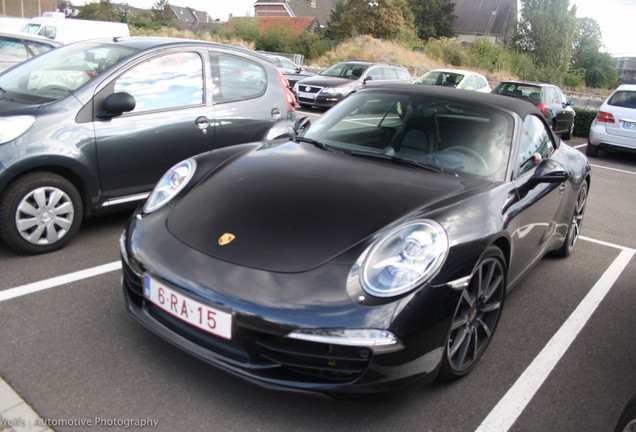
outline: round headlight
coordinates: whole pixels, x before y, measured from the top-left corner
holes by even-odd
[[[167,203],[185,187],[191,179],[196,169],[196,163],[192,158],[179,163],[168,170],[162,177],[156,185],[144,206],[143,212],[148,213],[153,212]]]
[[[360,278],[363,289],[372,296],[381,297],[389,297],[402,294],[410,290],[433,277],[442,265],[447,255],[449,244],[447,235],[443,227],[436,222],[429,220],[419,220],[399,226],[389,232],[373,244],[366,254],[361,267]]]

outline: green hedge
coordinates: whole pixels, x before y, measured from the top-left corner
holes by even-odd
[[[588,136],[590,127],[592,122],[597,115],[597,111],[574,107],[576,114],[575,126],[574,131],[574,136],[578,137],[587,138]]]

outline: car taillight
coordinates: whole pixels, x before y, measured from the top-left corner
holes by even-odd
[[[539,108],[543,115],[547,115],[547,105],[543,103],[536,104],[537,108]]]
[[[615,123],[615,119],[613,115],[611,113],[600,111],[599,110],[596,117],[596,121],[600,122],[611,123]]]
[[[297,104],[296,100],[294,95],[289,88],[289,81],[282,75],[280,71],[277,71],[280,79],[283,90],[285,95],[286,107],[288,113],[294,112]]]

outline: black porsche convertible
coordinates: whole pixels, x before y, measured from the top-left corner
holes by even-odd
[[[128,311],[140,323],[182,349],[226,371],[267,388],[321,394],[382,392],[440,377],[453,380],[472,371],[495,333],[507,292],[545,253],[571,255],[580,232],[591,177],[587,158],[558,139],[535,106],[513,98],[427,86],[395,85],[364,90],[351,95],[312,124],[299,120],[296,139],[238,145],[205,153],[177,164],[164,175],[143,207],[138,209],[122,235],[123,287]]]

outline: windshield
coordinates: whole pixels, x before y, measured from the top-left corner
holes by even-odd
[[[319,73],[319,75],[326,76],[346,78],[355,80],[361,77],[364,72],[368,67],[368,65],[353,64],[347,63],[338,63]]]
[[[431,71],[421,77],[415,82],[416,84],[431,85],[437,85],[451,87],[456,87],[460,83],[464,76],[463,74],[455,73],[451,72],[437,71]]]
[[[40,103],[64,98],[79,88],[110,66],[135,53],[135,49],[114,44],[76,43],[58,48],[24,63],[10,71],[0,77],[0,87],[7,92],[7,97],[17,100],[21,100],[33,103]]]
[[[494,108],[471,102],[459,102],[421,94],[389,94],[382,91],[361,91],[349,97],[327,112],[307,129],[301,137],[318,142],[327,147],[338,149],[356,156],[363,154],[385,159],[391,163],[402,160],[416,163],[459,175],[476,175],[499,181],[504,180],[512,140],[513,120],[511,116]]]

